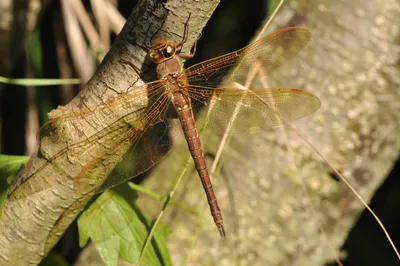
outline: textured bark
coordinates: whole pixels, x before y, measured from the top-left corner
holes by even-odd
[[[26,167],[18,174],[17,181],[18,187],[9,195],[10,199],[4,207],[0,223],[0,265],[26,265],[37,264],[55,244],[68,226],[83,208],[94,193],[101,186],[108,174],[121,159],[128,146],[122,146],[103,160],[100,166],[90,169],[91,176],[96,175],[93,179],[89,178],[81,180],[78,187],[73,179],[80,174],[82,167],[88,164],[101,151],[104,144],[99,140],[93,139],[84,145],[77,144],[87,135],[92,133],[82,126],[86,123],[96,123],[98,130],[106,126],[106,120],[101,120],[94,114],[79,125],[74,125],[63,124],[64,127],[57,129],[57,135],[46,135],[47,139],[41,141],[40,152],[33,156]],[[157,36],[169,36],[174,40],[180,40],[183,32],[183,26],[188,16],[188,12],[192,13],[190,38],[185,47],[186,51],[191,46],[218,3],[217,1],[196,2],[190,1],[169,1],[163,6],[160,1],[152,0],[144,0],[139,2],[129,18],[124,28],[94,76],[85,86],[83,92],[65,107],[61,107],[49,114],[50,118],[58,117],[66,112],[75,111],[84,106],[95,106],[108,100],[127,90],[132,84],[139,85],[143,83],[132,66],[136,67],[145,73],[149,68],[143,63],[152,37]],[[110,141],[118,132],[103,132],[110,133]],[[138,104],[143,104],[142,99],[138,99]],[[45,159],[53,157],[50,163]],[[118,116],[118,109],[113,115]],[[62,150],[66,151],[55,157]]]
[[[200,229],[197,240],[195,234],[198,220],[195,216],[170,206],[163,220],[173,228],[169,241],[174,263],[181,265],[190,256],[190,263],[206,265],[320,265],[333,260],[334,253],[340,254],[339,249],[356,219],[364,208],[345,185],[330,178],[331,169],[289,128],[285,127],[248,135],[236,134],[225,148],[216,188],[227,231],[227,239],[220,239],[205,202],[204,192],[194,170],[188,171],[188,175],[173,200],[189,205],[200,212],[204,210],[204,216],[200,220]],[[294,60],[288,63],[269,79],[271,87],[298,87],[314,93],[322,100],[322,107],[316,114],[294,123],[308,139],[354,186],[367,201],[387,175],[399,153],[400,143],[398,136],[400,116],[398,103],[400,99],[399,48],[400,2],[396,0],[364,1],[299,0],[288,3],[279,13],[274,25],[285,26],[306,26],[312,33],[312,43]],[[158,180],[172,180],[178,171],[177,158],[185,158],[184,143],[168,159],[162,162],[148,186],[163,195],[168,191],[170,183]],[[205,154],[214,155],[219,144],[222,129],[210,122],[209,130],[202,135]],[[318,214],[314,214],[308,195],[303,191],[304,184],[308,189]],[[319,232],[317,218],[325,231],[328,239]],[[149,197],[143,197],[149,207]],[[153,213],[157,213],[159,208],[154,207]]]

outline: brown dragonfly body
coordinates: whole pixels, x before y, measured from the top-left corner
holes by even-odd
[[[165,156],[166,147],[171,146],[164,128],[158,126],[161,122],[168,127],[166,115],[171,104],[178,114],[189,149],[206,193],[214,221],[221,235],[225,235],[222,216],[211,183],[195,123],[191,101],[205,106],[213,99],[217,100],[212,106],[212,118],[216,118],[220,129],[229,126],[232,131],[253,131],[282,124],[304,117],[318,110],[320,106],[320,100],[314,95],[298,89],[282,88],[262,88],[248,85],[248,78],[254,70],[255,63],[265,75],[269,74],[289,59],[297,55],[310,40],[310,31],[300,28],[286,28],[269,35],[239,50],[194,65],[186,69],[182,69],[181,58],[190,58],[194,56],[181,53],[181,48],[187,37],[188,27],[186,26],[183,41],[178,43],[160,38],[153,41],[149,54],[152,61],[156,63],[159,80],[135,87],[130,87],[128,91],[116,98],[96,106],[88,106],[52,119],[41,128],[40,135],[41,140],[40,151],[45,162],[30,169],[30,174],[23,180],[17,180],[9,190],[9,200],[17,200],[48,188],[29,178],[39,171],[51,171],[53,167],[62,169],[64,159],[73,164],[64,172],[74,189],[87,186],[87,190],[99,192],[122,183],[148,170]],[[58,186],[62,182],[58,180],[48,179],[48,185]],[[78,154],[78,158],[74,160],[73,154]],[[236,119],[232,124],[233,113]]]
[[[165,81],[165,96],[170,99],[178,114],[187,143],[197,171],[201,180],[203,186],[206,193],[212,216],[221,236],[225,236],[222,215],[213,189],[206,162],[204,156],[194,117],[187,83],[185,77],[182,73],[183,68],[181,62],[181,58],[190,58],[194,55],[179,54],[175,54],[176,48],[178,48],[184,43],[185,39],[178,45],[162,38],[158,38],[153,43],[150,53],[150,57],[157,65],[158,78]]]

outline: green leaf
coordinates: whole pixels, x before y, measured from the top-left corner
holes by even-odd
[[[149,230],[149,222],[140,211],[133,203],[132,198],[135,192],[125,185],[125,188],[119,188],[107,191],[98,197],[78,219],[78,224],[80,239],[80,247],[84,246],[90,237],[95,245],[100,255],[107,266],[116,266],[118,263],[118,256],[131,263],[136,263],[139,258]],[[172,265],[170,259],[166,243],[165,236],[168,230],[163,226],[159,226],[155,233],[152,243],[146,252],[142,261],[144,265]],[[127,193],[128,189],[131,192]],[[128,195],[128,198],[123,195]]]
[[[69,266],[68,262],[63,258],[62,257],[52,253],[50,253],[47,257],[43,259],[39,265],[40,266]]]
[[[1,155],[0,153],[0,210],[1,210],[4,204],[7,194],[8,188],[17,172],[20,169],[28,162],[29,158],[29,157],[25,156],[21,156]],[[1,216],[1,211],[0,214]]]

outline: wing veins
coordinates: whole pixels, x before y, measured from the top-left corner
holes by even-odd
[[[89,142],[93,142],[97,140],[102,138],[101,134],[107,133],[105,131],[119,122],[123,119],[132,114],[133,113],[128,113],[115,121],[105,128],[104,128],[95,134],[91,136],[73,144],[69,145],[58,152],[53,156],[47,159],[47,162],[38,168],[23,181],[25,182],[28,180],[34,175],[45,168],[55,160],[70,150],[81,145],[89,140]],[[141,118],[146,116],[150,117],[149,113],[155,112],[152,107],[157,105],[162,107],[159,109],[163,109],[163,113],[167,110],[168,106],[168,99],[162,94],[156,100],[150,108],[144,107],[149,109],[149,111],[145,113],[134,122],[136,123]],[[17,185],[8,192],[10,195],[13,191],[17,190],[20,185]],[[146,128],[140,132],[144,133],[151,124],[147,124]],[[122,142],[121,140],[125,139],[126,137],[122,138],[119,138],[119,141]],[[130,132],[132,127],[130,127],[126,132]],[[118,125],[117,128],[121,128],[121,125]],[[159,98],[164,98],[160,102]]]

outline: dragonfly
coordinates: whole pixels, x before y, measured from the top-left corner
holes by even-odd
[[[40,152],[49,164],[64,155],[71,161],[75,160],[78,170],[72,169],[64,174],[70,175],[75,187],[82,185],[95,175],[108,175],[103,185],[95,190],[98,192],[113,187],[134,177],[148,170],[161,160],[168,152],[175,135],[168,124],[169,118],[178,118],[191,155],[203,186],[214,222],[221,236],[225,236],[222,214],[211,181],[196,124],[195,114],[202,113],[203,108],[197,108],[193,106],[211,106],[210,102],[214,101],[211,115],[218,118],[219,126],[231,126],[232,131],[252,131],[275,126],[296,120],[311,114],[320,108],[320,101],[317,96],[296,88],[242,88],[234,84],[245,84],[249,74],[253,69],[255,62],[261,62],[262,71],[267,75],[298,54],[309,42],[311,34],[307,29],[295,27],[281,29],[238,50],[194,65],[183,70],[182,59],[193,58],[196,48],[196,43],[193,48],[193,53],[186,54],[182,52],[183,44],[187,41],[188,31],[188,23],[186,23],[183,39],[179,43],[159,37],[153,41],[148,56],[156,65],[158,80],[139,86],[133,86],[116,98],[95,106],[87,106],[75,111],[64,114],[50,120],[40,130]],[[112,158],[122,146],[127,147],[124,151],[125,155],[118,159],[120,163],[111,170],[105,170],[107,165],[106,158]],[[74,137],[68,138],[61,133],[67,128],[74,128],[77,132]],[[18,183],[13,185],[9,193],[9,198],[14,201],[13,194],[22,185]],[[82,156],[88,156],[86,160],[75,158],[67,152],[72,149]],[[29,186],[30,191],[27,195],[37,192],[41,189],[32,182]],[[51,143],[62,144],[53,149]],[[231,117],[236,112],[233,124]]]

